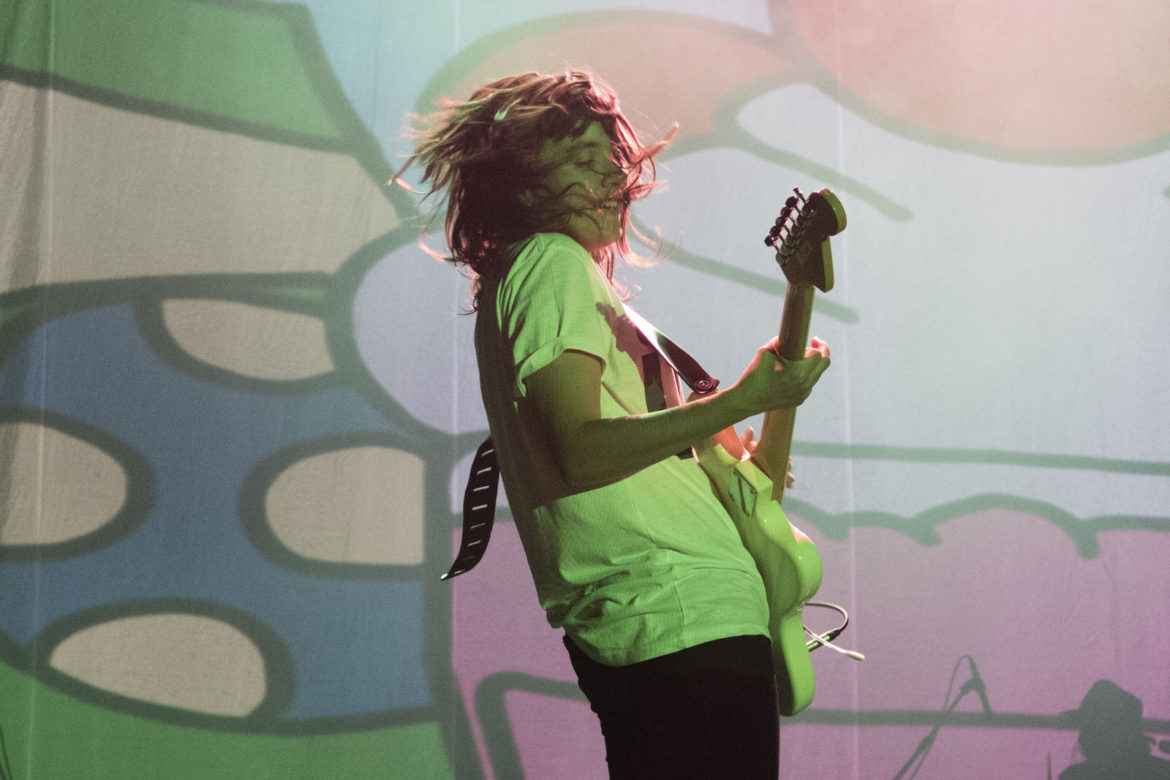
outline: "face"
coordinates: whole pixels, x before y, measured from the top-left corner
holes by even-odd
[[[540,162],[549,169],[539,190],[532,195],[536,198],[558,197],[571,213],[565,224],[561,225],[558,231],[574,239],[590,252],[601,249],[619,240],[628,204],[620,194],[626,175],[611,159],[612,142],[599,122],[592,122],[581,136],[545,142],[540,154]]]

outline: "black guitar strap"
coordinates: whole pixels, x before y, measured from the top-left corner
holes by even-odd
[[[499,481],[499,468],[492,440],[489,436],[479,447],[473,460],[463,502],[463,526],[460,544],[456,557],[448,572],[440,578],[445,581],[471,570],[481,560],[489,541],[493,525]],[[637,327],[645,342],[652,347],[693,391],[701,395],[709,394],[717,388],[719,380],[711,376],[689,354],[627,305],[625,311],[627,318]]]
[[[470,570],[480,561],[486,549],[494,522],[495,509],[499,483],[499,468],[492,440],[489,436],[480,446],[472,462],[468,483],[465,489],[463,507],[463,526],[459,550],[448,572],[440,578],[445,581]]]
[[[679,377],[695,392],[701,395],[710,394],[718,388],[719,380],[707,373],[693,357],[627,305],[625,312],[628,319],[637,327],[646,343],[658,352],[667,364],[671,366]]]

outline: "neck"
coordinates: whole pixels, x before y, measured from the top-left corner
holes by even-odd
[[[773,485],[773,500],[782,503],[787,476],[795,418],[795,408],[787,408],[766,413],[759,443],[752,457],[771,478]],[[787,290],[779,334],[778,353],[788,361],[803,358],[808,343],[814,291],[812,285],[790,285]]]

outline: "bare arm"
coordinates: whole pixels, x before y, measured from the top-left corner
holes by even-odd
[[[603,419],[600,408],[602,362],[588,353],[567,351],[527,379],[527,388],[548,432],[558,464],[570,486],[584,490],[614,481],[665,458],[745,418],[770,409],[791,407],[801,404],[830,362],[822,354],[795,361],[782,361],[771,351],[772,343],[761,349],[740,379],[732,387],[669,409],[638,415]]]

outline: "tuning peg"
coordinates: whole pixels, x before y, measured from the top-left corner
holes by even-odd
[[[785,200],[785,205],[786,209],[790,210],[796,207],[798,201],[795,196],[790,196]],[[795,191],[799,194],[799,189]]]
[[[798,186],[797,188],[794,188],[794,192],[796,196],[802,204],[806,202],[805,196]]]

